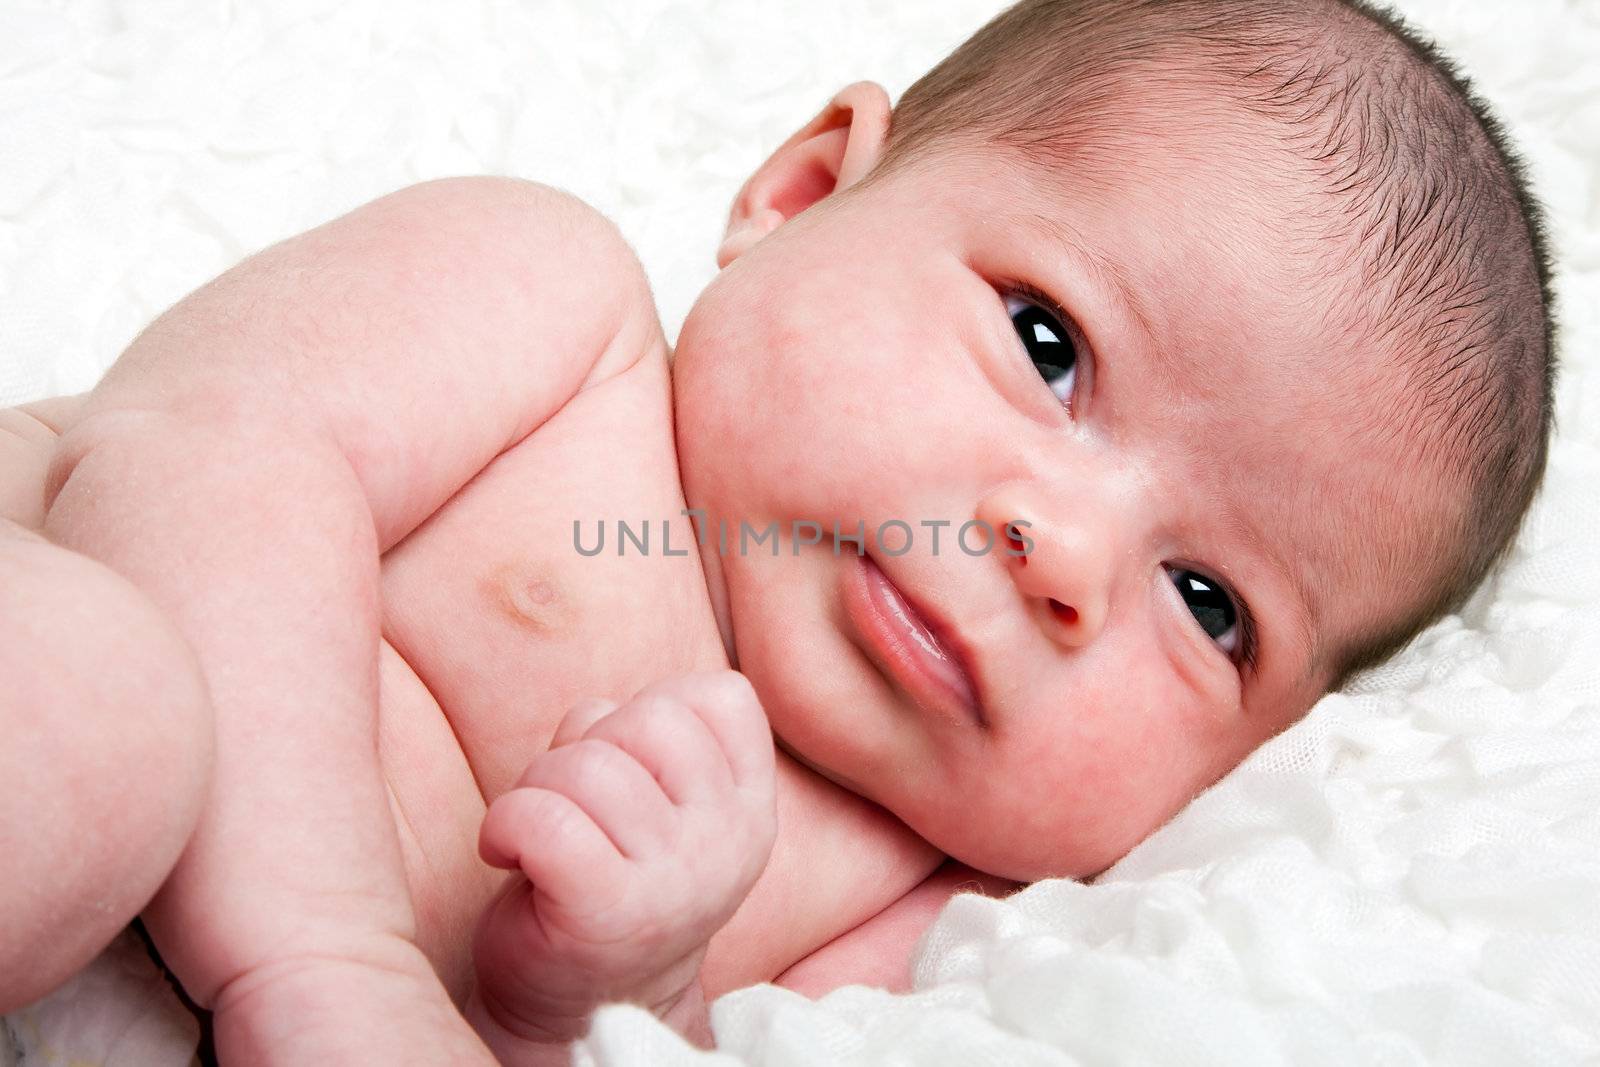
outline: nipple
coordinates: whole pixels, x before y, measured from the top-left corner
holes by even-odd
[[[503,614],[520,627],[544,635],[552,635],[567,629],[571,622],[569,608],[556,583],[539,571],[526,565],[507,564],[496,569],[485,580],[485,591]]]

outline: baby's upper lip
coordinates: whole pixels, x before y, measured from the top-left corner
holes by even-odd
[[[928,606],[925,600],[884,569],[869,553],[872,562],[900,594],[910,608],[919,617],[960,672],[964,675],[972,700],[974,714],[980,726],[987,729],[989,724],[986,712],[981,679],[975,668],[978,659],[973,648],[953,621]]]

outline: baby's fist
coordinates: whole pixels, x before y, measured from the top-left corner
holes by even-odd
[[[731,917],[763,869],[776,835],[773,741],[754,689],[740,673],[723,671],[682,676],[651,685],[620,706],[599,700],[580,704],[563,720],[548,751],[535,758],[515,787],[490,804],[480,834],[480,855],[494,866],[520,871],[484,913],[475,942],[478,996],[499,1025],[534,1040],[561,1040],[582,1034],[589,1010],[607,999],[629,999],[660,1011],[668,1007],[694,983],[708,941]]]

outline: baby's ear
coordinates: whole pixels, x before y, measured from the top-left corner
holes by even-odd
[[[784,222],[835,191],[845,188],[869,173],[881,155],[889,125],[890,107],[886,91],[875,82],[861,81],[843,88],[816,117],[785,141],[748,179],[734,201],[723,243],[716,254],[719,269],[727,265]]]

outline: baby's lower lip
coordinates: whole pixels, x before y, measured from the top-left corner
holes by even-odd
[[[941,712],[961,723],[982,722],[973,686],[964,668],[942,645],[923,618],[869,556],[859,556],[859,565],[850,568],[846,580],[846,609],[852,623],[880,667],[920,706]]]

